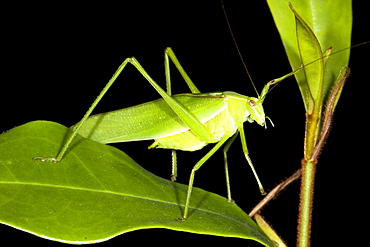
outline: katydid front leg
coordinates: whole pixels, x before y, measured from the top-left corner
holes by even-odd
[[[239,130],[241,139],[242,147],[244,154],[257,181],[260,191],[262,195],[265,195],[266,193],[263,188],[262,183],[261,183],[259,178],[257,174],[250,158],[248,154],[249,154],[247,147],[246,142],[243,125],[241,126],[239,126],[238,129]]]

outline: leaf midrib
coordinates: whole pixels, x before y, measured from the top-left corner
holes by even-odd
[[[117,193],[118,192],[108,191],[103,191],[94,189],[84,188],[77,188],[66,186],[57,185],[43,184],[36,183],[18,182],[0,182],[0,184],[11,185],[33,186],[48,187],[53,188],[75,190],[86,191],[96,193],[101,193],[112,194],[112,195],[128,197],[144,200],[154,201],[159,203],[179,206],[184,207],[183,205],[179,205],[178,203],[168,202],[170,201],[159,200],[151,198],[142,197],[129,194]],[[214,211],[212,211],[190,206],[189,208],[198,210],[207,213],[220,216],[227,219],[232,220],[241,224],[245,225],[244,222],[234,219],[236,218],[227,217],[226,215],[218,213]]]

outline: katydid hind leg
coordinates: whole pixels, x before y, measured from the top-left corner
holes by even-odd
[[[134,57],[125,59],[123,63],[122,63],[109,81],[98,96],[85,114],[83,118],[76,124],[67,140],[61,150],[56,157],[49,158],[47,157],[37,157],[33,158],[33,161],[37,160],[46,161],[50,161],[55,163],[60,161],[63,157],[74,138],[77,135],[78,131],[88,117],[89,117],[96,106],[100,101],[105,94],[115,81],[127,64],[127,63],[131,63],[147,80],[156,90],[162,97],[166,102],[183,121],[189,126],[192,131],[202,139],[206,140],[210,140],[211,136],[206,129],[194,115],[190,112],[183,106],[176,101],[170,96],[153,80],[136,59]]]
[[[168,57],[170,58],[180,73],[187,84],[192,93],[200,93],[200,91],[198,89],[187,74],[181,65],[173,51],[170,47],[167,47],[165,50],[165,57],[166,57],[165,61],[165,66],[169,67],[168,59]],[[169,74],[169,68],[168,69],[168,76]]]
[[[78,131],[85,121],[91,114],[94,109],[108,90],[112,85],[120,74],[127,64],[127,63],[131,63],[132,58],[128,58],[124,60],[124,61],[119,67],[113,75],[112,77],[94,101],[88,110],[80,121],[76,124],[64,145],[61,150],[58,154],[57,157],[47,158],[49,157],[37,157],[33,158],[33,161],[37,160],[41,160],[42,162],[49,161],[54,162],[54,163],[58,162],[62,159],[68,148],[77,134],[79,132]]]
[[[194,114],[189,111],[186,107],[179,103],[164,91],[148,74],[134,57],[131,62],[137,69],[147,80],[156,90],[162,97],[170,107],[179,117],[191,130],[193,133],[201,139],[207,142],[211,142],[212,138],[211,135],[205,127]]]
[[[172,109],[174,111],[199,139],[203,140],[209,143],[212,141],[211,135],[205,127],[194,114],[189,111],[183,106],[177,102],[168,94],[161,88],[152,80],[146,72],[147,77],[143,74],[145,78],[149,81],[166,102]],[[200,93],[200,92],[191,80],[179,62],[172,49],[169,46],[165,51],[165,68],[167,87],[171,92],[171,86],[169,64],[169,58],[171,59],[189,87],[192,93]],[[135,65],[140,72],[141,70]],[[144,69],[138,64],[142,70]]]
[[[248,163],[250,166],[258,184],[260,191],[262,195],[265,195],[266,193],[263,188],[262,183],[261,183],[259,178],[252,163],[252,161],[249,156],[249,154],[246,143],[245,135],[243,125],[242,125],[238,127],[238,129],[240,134],[242,145],[242,147],[243,151]]]

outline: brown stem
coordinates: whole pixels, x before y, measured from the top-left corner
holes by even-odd
[[[330,128],[333,117],[334,109],[337,99],[337,97],[339,93],[343,87],[344,83],[348,77],[350,72],[350,68],[345,68],[345,72],[344,73],[341,77],[338,82],[333,89],[328,99],[326,108],[324,114],[324,119],[322,127],[322,131],[321,131],[319,140],[316,144],[314,149],[312,153],[311,152],[310,160],[314,160],[318,158],[325,143],[325,141],[329,133]]]
[[[285,180],[278,185],[265,196],[252,210],[249,214],[250,217],[252,217],[257,213],[262,210],[262,209],[267,203],[273,199],[288,185],[297,179],[301,176],[301,169],[300,169],[295,172],[295,173]]]

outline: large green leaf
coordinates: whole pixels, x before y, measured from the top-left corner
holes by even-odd
[[[305,53],[305,49],[298,50],[295,16],[289,7],[288,3],[290,1],[296,11],[307,26],[316,36],[322,51],[332,47],[332,53],[341,49],[350,47],[352,20],[352,0],[346,0],[336,1],[318,0],[267,0],[274,19],[290,62],[293,69],[297,69],[302,63],[306,64],[316,59],[314,54],[309,62],[310,54]],[[348,64],[350,50],[347,50],[336,54],[332,59],[328,59],[325,71],[325,77],[323,82],[315,80],[317,84],[322,84],[323,96],[321,100],[326,98],[342,68]],[[310,105],[310,91],[308,87],[310,83],[305,75],[311,75],[315,68],[310,71],[305,71],[305,73],[296,73],[296,77],[300,88],[307,112],[312,112],[312,105]],[[302,52],[306,59],[302,62],[301,57]],[[316,83],[312,78],[311,86]],[[307,69],[311,66],[320,66],[319,65],[310,65]],[[315,93],[318,89],[312,89]],[[317,48],[317,44],[313,43]]]
[[[253,239],[267,246],[273,246],[273,244],[257,225],[237,205],[228,203],[226,199],[217,195],[195,188],[192,197],[189,218],[184,222],[179,222],[175,219],[182,215],[187,186],[172,182],[158,177],[146,171],[125,154],[114,147],[103,145],[78,136],[61,162],[55,163],[32,162],[34,156],[55,156],[69,132],[68,128],[52,122],[40,121],[26,124],[0,135],[0,222],[48,239],[69,243],[83,244],[103,241],[126,232],[146,228],[162,228],[206,234]]]

